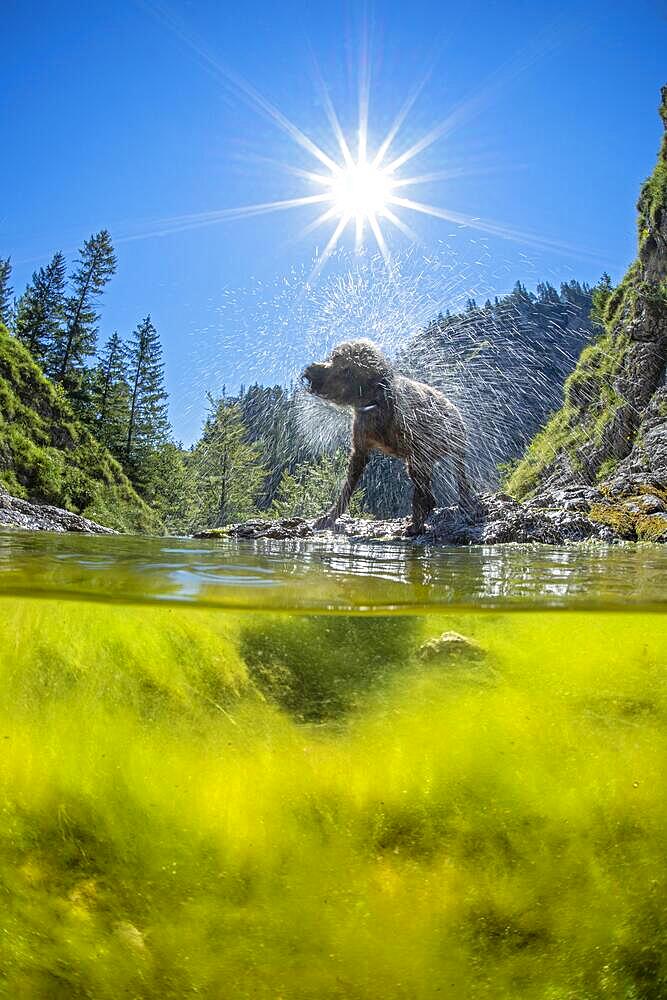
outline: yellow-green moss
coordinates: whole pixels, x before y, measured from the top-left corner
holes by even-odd
[[[667,501],[667,491],[648,486],[639,487],[639,495],[628,495],[610,498],[604,502],[592,505],[589,514],[591,520],[610,526],[622,537],[629,540],[650,541],[659,541],[667,532],[667,521],[661,515],[631,511],[626,504],[635,501],[639,502],[642,496],[653,495],[665,502]]]
[[[664,517],[654,514],[645,514],[637,516],[635,523],[635,529],[638,540],[645,541],[656,541],[660,540],[667,535],[667,522]]]
[[[301,724],[266,692],[263,701],[252,691],[236,642],[245,622],[217,612],[0,600],[0,941],[0,995],[28,1000],[178,1000],[189,997],[256,1000],[659,1000],[666,988],[664,789],[667,636],[658,615],[611,613],[434,614],[419,623],[414,645],[452,628],[477,641],[489,656],[476,670],[425,667],[407,653],[404,669],[375,677],[353,714],[321,725]],[[292,673],[301,668],[303,622],[284,619],[274,634],[267,620],[269,646]],[[348,667],[329,635],[327,617],[309,635],[334,690]],[[370,631],[358,617],[348,621],[346,649],[372,656],[381,618]],[[397,635],[400,618],[388,625],[388,636]]]
[[[197,537],[215,540],[225,538],[229,535],[229,528],[227,527],[218,528],[207,529],[204,531],[198,532]]]
[[[595,522],[609,526],[622,537],[630,539],[635,538],[635,526],[636,518],[619,504],[598,503],[591,506],[588,517]]]

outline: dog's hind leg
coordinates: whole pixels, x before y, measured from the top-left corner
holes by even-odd
[[[459,502],[460,507],[466,515],[470,515],[474,514],[478,507],[478,502],[476,493],[470,481],[466,467],[465,452],[461,449],[453,453],[451,457],[454,474],[458,490]]]
[[[408,474],[414,486],[412,509],[412,523],[409,527],[407,533],[411,535],[418,535],[423,533],[426,520],[435,507],[436,503],[431,487],[431,478],[432,470],[424,464],[408,461],[407,466]]]

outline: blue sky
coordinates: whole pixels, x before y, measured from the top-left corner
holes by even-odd
[[[326,244],[333,222],[299,240],[296,235],[319,213],[315,207],[197,226],[195,215],[310,194],[314,188],[279,165],[312,169],[315,162],[245,96],[234,81],[239,75],[331,154],[335,148],[316,81],[317,65],[348,135],[356,128],[358,68],[365,22],[371,71],[369,144],[377,147],[411,88],[431,71],[395,143],[398,154],[459,108],[455,128],[413,160],[415,174],[451,169],[461,174],[413,189],[422,201],[532,235],[511,240],[403,211],[421,240],[406,271],[403,321],[409,325],[409,292],[416,258],[426,258],[432,302],[455,303],[466,293],[505,292],[518,277],[533,286],[540,278],[595,280],[604,269],[617,281],[635,253],[635,198],[654,162],[661,129],[656,111],[660,85],[667,82],[667,3],[660,0],[614,3],[428,2],[359,4],[248,1],[242,5],[205,1],[164,4],[124,1],[10,0],[3,7],[2,109],[0,256],[12,255],[17,291],[57,248],[71,254],[89,233],[107,226],[117,243],[118,272],[104,297],[100,335],[128,332],[149,311],[164,341],[174,429],[187,442],[197,434],[207,392],[253,380],[280,381],[316,348],[313,336],[340,303],[340,278],[356,266],[351,231],[310,294],[302,290],[316,251]],[[390,250],[399,261],[409,246],[405,237],[389,226]]]

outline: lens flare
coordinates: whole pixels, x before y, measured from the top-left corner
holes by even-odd
[[[146,221],[138,229],[116,238],[119,243],[274,213],[317,206],[321,212],[300,231],[302,237],[331,222],[333,228],[308,281],[315,279],[336,249],[349,225],[354,226],[356,250],[360,249],[369,230],[388,267],[391,261],[383,227],[387,223],[416,244],[419,238],[403,218],[406,213],[430,217],[525,245],[580,258],[601,259],[598,252],[533,233],[410,197],[412,186],[490,171],[488,167],[469,161],[459,166],[448,161],[447,169],[401,175],[401,170],[478,113],[493,98],[500,86],[532,65],[544,47],[539,45],[524,51],[499,71],[493,72],[479,90],[451,109],[447,116],[401,151],[400,147],[411,112],[431,73],[427,73],[408,95],[381,142],[371,151],[370,118],[371,64],[366,33],[360,55],[358,90],[358,121],[354,141],[346,134],[323,78],[316,74],[326,118],[333,134],[333,142],[325,142],[326,149],[240,75],[220,63],[206,43],[192,35],[160,0],[142,0],[144,6],[197,55],[205,67],[237,96],[289,137],[301,151],[314,159],[314,169],[264,156],[259,158],[309,183],[305,193],[273,201]]]
[[[387,208],[393,185],[387,173],[374,165],[362,161],[351,165],[333,175],[330,187],[332,202],[338,214],[353,219],[357,225],[366,223],[374,216],[383,216]]]

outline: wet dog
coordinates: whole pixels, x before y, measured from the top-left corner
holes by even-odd
[[[314,523],[317,528],[330,527],[346,509],[373,449],[404,460],[414,487],[411,524],[407,533],[418,534],[423,532],[426,519],[435,507],[431,481],[435,463],[446,458],[450,458],[458,489],[460,506],[467,515],[475,509],[475,495],[466,471],[466,431],[460,412],[440,391],[424,383],[399,375],[378,348],[369,340],[362,339],[339,344],[325,362],[310,364],[301,375],[310,393],[328,402],[353,408],[352,444],[346,480],[338,501],[330,511]]]

